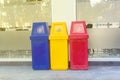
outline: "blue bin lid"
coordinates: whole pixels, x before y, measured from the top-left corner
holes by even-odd
[[[48,27],[47,22],[34,22],[32,28],[32,32],[30,38],[31,39],[38,39],[41,38],[39,39],[43,38],[48,37],[49,32],[48,31]]]

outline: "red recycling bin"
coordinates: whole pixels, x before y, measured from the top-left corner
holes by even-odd
[[[88,69],[88,35],[86,29],[86,25],[85,21],[75,21],[77,22],[72,22],[71,26],[70,37],[69,35],[70,49],[70,69],[77,70],[83,70]]]

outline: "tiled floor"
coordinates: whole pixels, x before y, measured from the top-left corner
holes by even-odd
[[[0,66],[0,80],[120,80],[120,66],[91,66],[90,65],[89,70],[84,71],[78,70],[80,71],[67,70],[69,71],[59,71],[43,70],[33,71],[31,68],[31,66]]]

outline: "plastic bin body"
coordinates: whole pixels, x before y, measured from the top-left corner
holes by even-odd
[[[86,26],[84,21],[75,21],[77,22],[72,22],[71,30],[69,38],[70,46],[70,69],[77,70],[81,70],[88,69],[88,35],[86,31]],[[79,27],[80,26],[80,28],[76,28]],[[77,29],[74,29],[75,28]]]
[[[49,62],[49,46],[48,35],[47,24],[44,22],[36,22],[38,23],[33,23],[33,27],[31,36],[30,37],[31,41],[32,53],[32,68],[35,70],[45,70],[49,69],[49,65],[50,67]]]
[[[51,69],[54,70],[67,70],[68,68],[68,37],[67,33],[66,24],[62,22],[55,22],[57,23],[52,23],[51,32],[49,37],[50,41],[50,57]]]

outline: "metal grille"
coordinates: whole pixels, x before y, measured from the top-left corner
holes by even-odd
[[[0,50],[0,58],[31,58],[31,50]]]
[[[111,49],[91,49],[87,50],[89,51],[89,57],[98,58],[108,58],[106,57],[111,58],[120,58],[120,49],[113,48]]]

